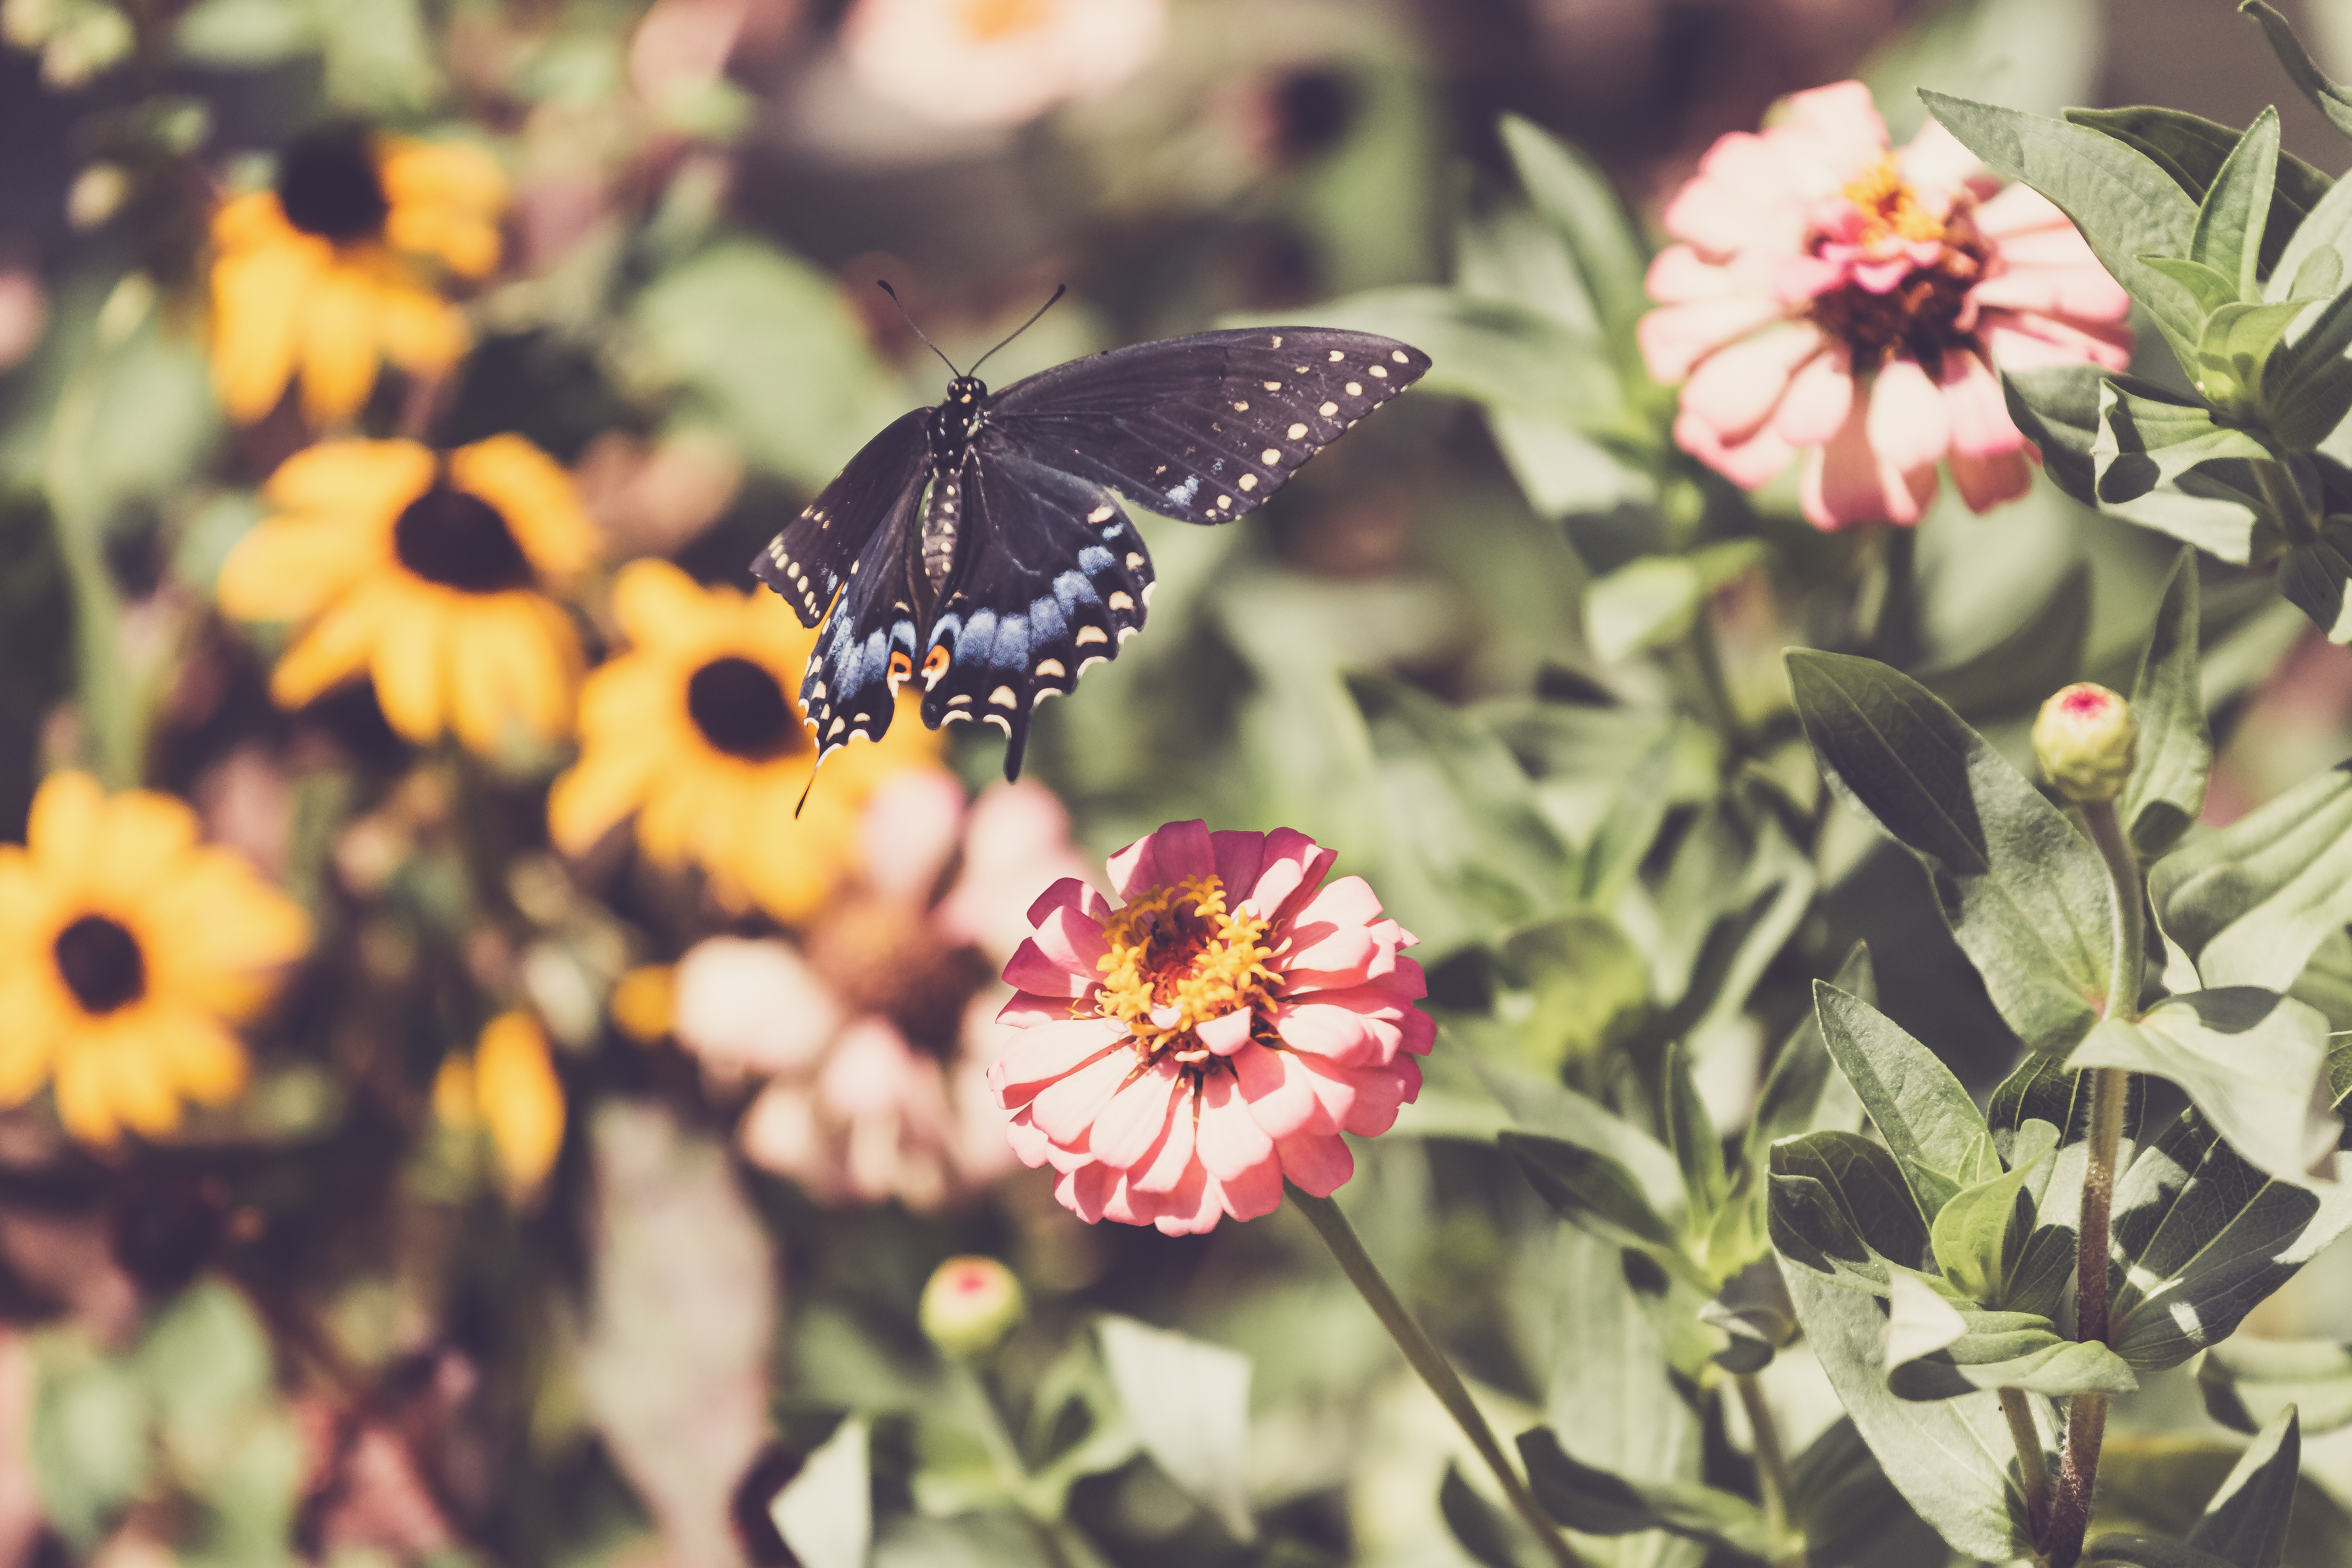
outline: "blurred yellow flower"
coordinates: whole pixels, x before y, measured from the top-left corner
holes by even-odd
[[[483,1028],[472,1057],[446,1057],[436,1079],[433,1093],[434,1112],[445,1124],[461,1131],[487,1131],[507,1191],[520,1198],[536,1190],[552,1168],[562,1144],[567,1107],[561,1080],[555,1073],[545,1032],[528,1013],[513,1011],[500,1015]]]
[[[816,758],[794,698],[816,639],[775,595],[702,587],[666,561],[639,560],[623,569],[614,586],[614,609],[633,647],[593,671],[581,695],[579,763],[557,782],[550,799],[550,828],[558,847],[577,855],[634,811],[638,842],[650,859],[668,867],[690,859],[706,869],[719,898],[734,906],[753,902],[782,921],[797,921],[814,912],[856,857],[857,809],[879,781],[901,770],[935,763],[940,738],[922,726],[916,695],[902,695],[898,720],[879,744],[856,740],[835,758],[814,790],[808,789]]]
[[[675,968],[671,964],[636,966],[622,975],[612,992],[608,1007],[614,1025],[625,1036],[641,1044],[656,1044],[671,1032],[675,1005]]]
[[[300,706],[339,683],[368,675],[391,727],[412,742],[427,743],[449,729],[478,753],[495,751],[509,721],[547,741],[564,731],[583,657],[572,619],[543,590],[562,585],[593,563],[599,541],[567,474],[551,458],[518,436],[502,435],[440,457],[410,441],[335,441],[307,448],[278,468],[263,492],[278,511],[236,545],[217,584],[222,611],[237,620],[305,623],[274,670],[272,693],[282,705]]]
[[[34,798],[25,847],[0,845],[0,1105],[18,1105],[52,1080],[58,1115],[70,1134],[89,1143],[110,1143],[123,1128],[157,1136],[178,1126],[184,1099],[217,1106],[234,1098],[246,1081],[246,1052],[229,1025],[250,1016],[273,994],[278,970],[307,952],[310,928],[303,910],[229,849],[199,844],[195,815],[176,798],[136,789],[108,796],[87,773],[53,773]]]
[[[364,405],[374,385],[380,358],[417,374],[445,371],[465,351],[468,337],[462,317],[429,285],[429,263],[466,279],[481,278],[497,265],[502,247],[496,223],[508,197],[506,179],[488,153],[469,145],[378,136],[357,125],[341,124],[312,132],[285,151],[275,188],[232,197],[213,217],[213,357],[216,387],[234,419],[252,423],[270,412],[299,372],[303,414],[315,426],[350,416]]]

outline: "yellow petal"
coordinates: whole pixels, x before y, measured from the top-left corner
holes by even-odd
[[[379,162],[379,174],[387,200],[396,207],[413,204],[431,204],[484,214],[494,213],[507,201],[509,183],[496,159],[486,149],[458,142],[433,142],[391,137],[384,142]]]
[[[344,519],[303,521],[282,518],[263,523],[236,542],[225,563],[215,592],[222,612],[236,620],[267,622],[304,620],[340,595],[383,559],[383,542]]]
[[[608,745],[586,749],[578,763],[554,782],[548,801],[549,830],[554,844],[566,854],[583,855],[613,826],[637,807],[661,759],[649,746]]]
[[[627,1037],[642,1044],[656,1044],[671,1031],[675,1009],[675,966],[656,964],[640,966],[625,973],[613,989],[609,1007],[614,1025]]]
[[[383,357],[412,374],[436,374],[454,364],[470,344],[470,334],[462,313],[437,295],[405,279],[383,281],[376,292],[375,325]]]
[[[436,461],[429,448],[407,440],[377,441],[348,439],[318,443],[287,459],[272,474],[263,489],[264,497],[281,510],[315,512],[333,521],[362,521],[387,531],[404,509],[431,487]]]
[[[444,706],[449,684],[449,631],[463,613],[462,606],[446,603],[456,596],[422,585],[399,592],[397,607],[384,616],[368,663],[378,701],[392,729],[413,743],[425,744],[438,737],[448,720]]]
[[[366,403],[377,377],[377,350],[374,314],[379,291],[363,271],[340,263],[322,274],[303,300],[299,330],[302,412],[313,426],[334,423],[356,414]]]
[[[120,1133],[106,1084],[108,1067],[104,1047],[96,1040],[87,1037],[73,1041],[58,1054],[55,1070],[55,1096],[59,1119],[69,1134],[87,1144],[108,1145],[115,1142]]]
[[[78,891],[97,852],[104,809],[104,793],[92,776],[75,769],[51,773],[41,784],[31,805],[26,831],[27,847],[38,873],[49,881]]]
[[[368,583],[327,609],[315,625],[287,649],[272,674],[272,696],[282,707],[294,708],[306,704],[329,689],[353,679],[367,670],[379,637],[400,607],[396,595],[380,580]]]
[[[195,846],[198,826],[193,810],[175,798],[149,791],[131,790],[119,793],[105,803],[96,851],[89,864],[88,885],[92,896],[112,909],[133,909],[160,873],[167,873]]]
[[[109,1017],[100,1032],[100,1039],[86,1052],[100,1063],[99,1077],[112,1119],[150,1138],[170,1132],[179,1124],[181,1107],[165,1058],[154,1047],[155,1007],[141,1006]]]
[[[478,1102],[482,1120],[487,1123],[510,1190],[520,1193],[535,1188],[551,1170],[561,1149],[565,1121],[565,1104],[562,1084],[554,1071],[544,1034],[528,1015],[513,1011],[493,1020],[484,1030],[477,1045],[475,1072]]]
[[[242,254],[224,257],[214,268],[212,356],[215,387],[233,419],[249,424],[266,416],[278,403],[293,371],[305,300],[329,266],[327,251],[297,235],[290,242],[267,245]]]
[[[242,1043],[213,1019],[187,1008],[159,1009],[151,1032],[152,1047],[181,1095],[198,1103],[212,1106],[226,1105],[241,1092],[247,1079],[247,1061]]]
[[[700,588],[686,573],[667,561],[643,557],[626,563],[614,577],[612,600],[614,614],[632,643],[639,647],[671,647],[701,641],[700,626],[710,616],[716,596]]]
[[[54,997],[54,988],[26,968],[0,984],[0,1016],[8,1019],[7,1026],[0,1031],[0,1106],[14,1108],[29,1099],[47,1078],[66,1022]]]

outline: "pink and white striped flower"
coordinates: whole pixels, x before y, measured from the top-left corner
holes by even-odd
[[[1978,512],[2026,493],[2031,447],[2010,418],[1993,366],[2013,370],[2086,361],[2118,371],[2129,361],[2128,300],[2059,208],[2023,184],[2002,188],[1949,133],[1933,122],[1896,152],[1864,84],[1851,80],[1793,95],[1783,121],[1760,132],[1721,137],[1664,213],[1674,243],[1654,261],[1646,283],[1658,306],[1639,323],[1639,341],[1652,375],[1683,386],[1675,438],[1684,448],[1747,489],[1761,486],[1801,453],[1803,513],[1818,528],[1918,521],[1937,490],[1937,463],[1948,462],[1964,500]]]
[[[1019,1030],[988,1079],[1007,1110],[1013,1149],[1027,1164],[1055,1166],[1059,1201],[1085,1219],[1153,1225],[1170,1234],[1206,1232],[1223,1216],[1255,1218],[1279,1204],[1285,1177],[1319,1197],[1347,1182],[1354,1165],[1340,1134],[1379,1135],[1417,1094],[1435,1025],[1414,1003],[1425,994],[1422,969],[1400,951],[1413,942],[1356,876],[1323,884],[1335,856],[1297,831],[1213,833],[1198,821],[1168,825],[1110,858],[1120,909],[1075,877],[1055,884],[1029,910],[1035,931],[1003,973],[1018,993],[1000,1016]]]

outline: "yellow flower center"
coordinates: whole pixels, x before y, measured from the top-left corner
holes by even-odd
[[[1049,20],[1055,9],[1054,0],[962,0],[957,16],[965,35],[975,42],[992,42],[1017,34],[1037,30]]]
[[[1921,204],[1914,187],[1903,178],[1895,156],[1889,152],[1842,187],[1842,194],[1864,216],[1864,226],[1858,240],[1864,249],[1874,251],[1893,241],[1939,241],[1945,237],[1944,220]]]
[[[1276,975],[1265,964],[1275,950],[1261,943],[1272,919],[1228,908],[1221,879],[1213,874],[1151,889],[1116,912],[1104,924],[1109,950],[1096,966],[1104,977],[1095,997],[1097,1015],[1123,1021],[1147,1058],[1171,1047],[1180,1062],[1198,1063],[1209,1054],[1191,1034],[1200,1025],[1242,1010],[1269,1005]]]

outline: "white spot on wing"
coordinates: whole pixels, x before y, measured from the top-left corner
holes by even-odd
[[[1091,626],[1078,627],[1073,639],[1077,646],[1086,646],[1103,643],[1108,639],[1101,627]]]
[[[1116,507],[1109,503],[1105,503],[1088,514],[1087,520],[1089,523],[1099,523],[1108,520],[1115,514]]]
[[[1107,600],[1108,606],[1116,611],[1127,611],[1134,608],[1134,601],[1131,595],[1123,591],[1114,591]],[[1077,640],[1081,642],[1102,640],[1098,628],[1088,627],[1083,629]],[[1094,631],[1097,634],[1092,640],[1085,637],[1083,631]]]
[[[1279,461],[1281,454],[1277,448],[1267,447],[1261,454],[1261,461],[1265,464],[1272,465]]]
[[[992,705],[1009,708],[1017,707],[1018,698],[1008,685],[1001,685],[991,693],[988,700]]]
[[[1170,500],[1180,506],[1190,506],[1200,488],[1201,480],[1197,474],[1187,478],[1181,484],[1171,488],[1165,492]]]
[[[1066,669],[1060,660],[1053,658],[1047,658],[1040,661],[1035,668],[1034,673],[1039,677],[1049,678],[1058,678],[1066,675]]]
[[[1360,384],[1356,382],[1350,382],[1346,384],[1344,389],[1349,396],[1362,396],[1362,387]]]
[[[1258,482],[1258,476],[1253,473],[1244,473],[1238,481],[1240,488],[1245,491],[1254,489]]]
[[[1295,423],[1288,427],[1286,434],[1287,437],[1294,440],[1304,438],[1308,433],[1308,427],[1303,423]]]

